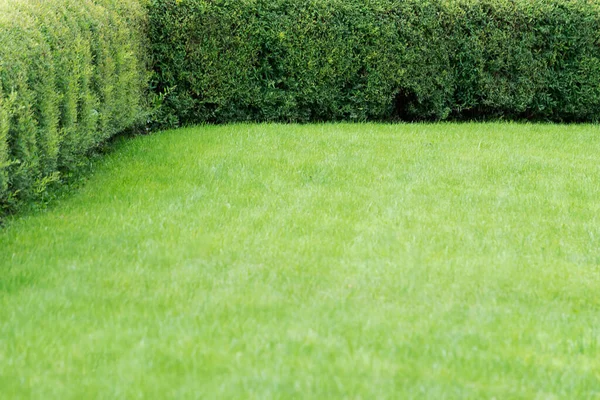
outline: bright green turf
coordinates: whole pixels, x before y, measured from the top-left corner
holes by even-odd
[[[86,185],[45,212],[19,217],[0,232],[0,398],[123,398],[461,398],[583,399],[600,397],[600,127],[503,124],[343,125],[241,125],[193,128],[134,138],[104,159]]]

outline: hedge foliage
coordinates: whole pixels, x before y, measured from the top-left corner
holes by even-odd
[[[202,122],[259,121],[379,120],[427,120],[483,118],[521,118],[560,121],[596,121],[600,113],[600,13],[598,2],[581,0],[148,0],[149,29],[154,71],[153,88],[162,104],[157,120],[160,125],[173,126]]]
[[[73,170],[81,163],[92,148],[113,135],[137,123],[143,115],[147,81],[145,37],[146,11],[139,2],[130,0],[0,0],[0,215],[12,209],[22,201],[38,196],[49,182],[60,179],[59,172]]]
[[[48,183],[60,179],[60,173],[76,169],[93,148],[120,131],[150,117],[157,128],[207,122],[257,121],[424,120],[503,118],[563,121],[598,121],[600,114],[600,2],[589,0],[0,0],[0,215],[43,192]],[[147,62],[153,69],[148,89]]]

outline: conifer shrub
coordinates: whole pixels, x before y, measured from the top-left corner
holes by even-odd
[[[0,215],[15,208],[23,201],[38,197],[50,182],[60,180],[60,173],[74,170],[81,164],[92,149],[115,134],[140,122],[144,114],[147,77],[145,49],[145,10],[138,1],[86,0],[0,0]]]

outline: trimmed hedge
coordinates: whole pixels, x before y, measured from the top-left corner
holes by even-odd
[[[600,114],[600,3],[586,0],[45,0],[0,0],[0,216],[25,201],[39,196],[50,182],[62,179],[60,174],[76,169],[96,146],[117,133],[150,118],[147,105],[152,104],[151,121],[158,127],[243,121],[427,120],[500,118],[563,121],[597,121]],[[152,78],[148,89],[147,61],[152,65]]]
[[[145,59],[145,10],[137,1],[109,0],[0,0],[0,214],[15,209],[20,202],[39,196],[50,182],[60,179],[59,171],[73,170],[84,161],[90,150],[113,135],[140,122],[144,112],[147,78]]]
[[[472,0],[459,3],[450,9],[448,23],[453,50],[451,60],[454,76],[453,112],[463,117],[485,116],[515,118],[542,119],[556,121],[597,121],[600,114],[600,3],[581,0],[493,0],[479,1]]]
[[[150,41],[153,64],[153,88],[162,104],[156,116],[159,126],[176,126],[202,122],[261,121],[386,120],[429,120],[487,118],[535,119],[559,121],[597,121],[600,111],[600,11],[597,3],[584,0],[198,0],[149,0],[148,4]]]

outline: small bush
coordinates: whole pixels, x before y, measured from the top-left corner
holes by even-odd
[[[143,115],[147,77],[144,52],[145,32],[145,11],[137,1],[83,0],[54,0],[42,2],[33,0],[2,0],[0,7],[0,215],[17,207],[21,201],[33,198],[43,192],[47,183],[57,179],[58,172],[76,169],[94,147],[115,134],[139,122]]]
[[[600,12],[596,3],[581,0],[275,0],[151,0],[147,2],[154,75],[152,86],[163,103],[156,121],[163,126],[183,125],[201,122],[357,120],[511,118],[543,119],[557,121],[596,121],[600,110]]]

